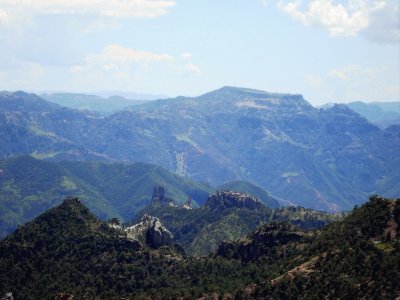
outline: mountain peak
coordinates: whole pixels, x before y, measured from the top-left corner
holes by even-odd
[[[147,244],[154,248],[158,248],[162,246],[172,246],[173,242],[173,236],[169,230],[163,226],[159,219],[155,217],[145,214],[139,223],[130,227],[126,228],[125,231],[127,234],[128,238],[139,241],[143,245]]]
[[[35,94],[31,94],[21,91],[14,92],[2,91],[0,94],[0,110],[7,111],[37,112],[44,112],[51,111],[61,108],[56,104],[52,103],[45,100]]]

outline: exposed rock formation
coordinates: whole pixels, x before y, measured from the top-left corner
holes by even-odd
[[[174,200],[167,197],[166,196],[166,190],[164,186],[160,185],[153,187],[153,192],[151,200],[151,204],[154,205],[162,205],[171,206],[175,207],[176,205]]]
[[[54,300],[73,300],[74,296],[72,294],[66,293],[59,293],[55,296]]]
[[[143,244],[144,243],[154,248],[158,248],[162,246],[171,246],[173,243],[173,236],[170,231],[163,226],[159,220],[159,219],[146,214],[142,217],[141,222],[125,229],[127,234],[128,238],[138,241]]]
[[[0,300],[14,300],[14,298],[12,292],[10,292],[6,293],[2,298],[1,296]]]
[[[261,210],[264,206],[261,201],[254,197],[245,193],[228,191],[217,191],[217,192],[209,196],[205,205],[207,207],[214,209],[222,209],[234,207],[239,208],[243,208],[253,210]]]
[[[113,218],[108,221],[108,226],[112,228],[118,229],[119,230],[123,230],[123,227],[119,219],[117,218]]]

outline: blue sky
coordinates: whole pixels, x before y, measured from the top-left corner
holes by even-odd
[[[90,92],[116,90],[169,95],[197,95],[227,85],[255,88],[273,92],[302,93],[307,100],[316,105],[328,102],[371,101],[400,101],[400,19],[399,2],[395,0],[354,0],[342,1],[326,0],[302,1],[216,0],[0,0],[0,90],[11,90]]]

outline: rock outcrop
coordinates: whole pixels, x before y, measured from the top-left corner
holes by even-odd
[[[158,248],[162,246],[173,246],[173,236],[170,231],[163,226],[159,220],[159,219],[146,214],[142,217],[141,222],[125,229],[128,238],[139,241],[142,245],[145,244],[153,248]]]
[[[12,292],[10,292],[6,293],[2,298],[1,296],[0,300],[14,300],[14,298]]]
[[[263,255],[266,255],[268,251],[277,246],[279,247],[290,243],[297,242],[305,237],[305,232],[297,227],[289,223],[282,223],[274,222],[272,223],[266,224],[245,239],[243,239],[236,241],[230,241],[222,242],[217,251],[217,255],[227,258],[233,258],[248,261],[254,260]],[[273,251],[274,255],[276,254],[280,251]]]
[[[228,208],[243,208],[253,210],[260,210],[264,208],[264,206],[261,201],[254,197],[245,193],[228,191],[218,191],[213,194],[209,196],[205,205],[208,208],[220,210]]]
[[[176,205],[175,201],[174,200],[167,197],[166,194],[166,190],[164,186],[160,185],[153,187],[153,192],[151,200],[151,204],[154,205],[172,206],[175,207]]]

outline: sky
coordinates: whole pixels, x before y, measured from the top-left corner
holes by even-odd
[[[55,91],[91,93],[105,91],[122,91],[151,94],[196,96],[224,86],[234,86],[259,89],[271,92],[298,93],[315,105],[331,102],[371,101],[400,101],[400,2],[396,0],[316,0],[312,1],[230,0],[0,0],[0,90]]]

